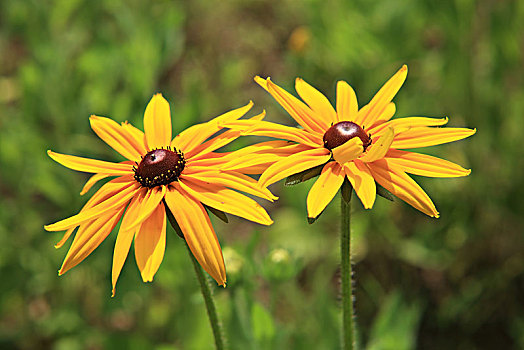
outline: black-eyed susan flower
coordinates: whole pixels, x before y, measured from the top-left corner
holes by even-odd
[[[344,80],[337,83],[336,111],[324,95],[300,78],[296,79],[296,90],[304,103],[275,84],[269,79],[255,78],[256,82],[272,95],[302,128],[295,128],[264,121],[237,120],[228,124],[230,128],[240,130],[245,134],[275,137],[293,142],[281,146],[294,148],[294,154],[276,158],[276,153],[259,154],[258,162],[266,160],[274,162],[261,176],[259,182],[264,187],[291,175],[318,169],[319,177],[313,185],[307,197],[308,218],[316,218],[333,198],[347,177],[365,208],[373,207],[377,192],[377,183],[415,208],[432,217],[438,218],[439,214],[430,198],[424,191],[408,174],[436,177],[457,177],[469,175],[470,171],[446,160],[423,154],[404,150],[437,145],[462,139],[475,133],[475,129],[461,128],[438,128],[447,123],[448,118],[410,117],[391,119],[397,110],[392,100],[408,76],[405,64],[393,77],[388,80],[368,104],[359,109],[355,92]],[[241,164],[244,159],[237,159],[232,163],[226,164],[226,168],[232,164]]]
[[[59,271],[60,276],[81,262],[108,236],[122,218],[115,245],[112,270],[113,296],[116,283],[133,241],[136,260],[144,282],[152,281],[163,259],[166,243],[166,208],[172,214],[194,256],[205,270],[221,285],[226,284],[226,273],[221,248],[206,209],[220,213],[226,212],[263,225],[270,225],[272,221],[266,211],[254,200],[235,190],[270,200],[276,199],[267,189],[260,188],[255,180],[236,170],[221,170],[221,165],[229,160],[221,156],[233,153],[218,153],[214,151],[240,137],[240,132],[231,130],[218,134],[221,123],[233,121],[241,117],[252,107],[252,103],[224,114],[206,123],[195,125],[182,132],[172,139],[170,108],[168,102],[158,93],[151,100],[147,106],[144,117],[144,132],[127,123],[119,124],[109,118],[94,116],[90,118],[91,127],[98,136],[128,160],[118,163],[90,159],[47,151],[49,156],[59,163],[71,169],[94,174],[87,182],[80,194],[85,194],[94,183],[108,177],[116,177],[105,184],[92,196],[78,214],[44,227],[49,231],[67,231],[56,247],[61,247],[78,227],[72,244]],[[262,114],[253,118],[257,120],[263,118]],[[247,165],[245,169],[256,172]]]

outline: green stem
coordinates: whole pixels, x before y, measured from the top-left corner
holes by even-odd
[[[342,350],[352,350],[356,348],[356,338],[355,323],[353,309],[352,278],[351,252],[350,221],[350,206],[351,192],[349,192],[349,197],[346,201],[341,195],[341,271],[342,293],[343,314],[342,327]]]
[[[217,350],[221,350],[225,349],[224,337],[221,325],[218,316],[213,297],[212,291],[210,287],[209,281],[202,268],[194,256],[189,248],[186,243],[187,249],[195,270],[198,280],[200,284],[206,307],[209,319],[212,329],[214,337]]]

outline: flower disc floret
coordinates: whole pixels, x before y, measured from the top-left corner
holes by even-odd
[[[359,137],[363,143],[364,151],[371,143],[371,136],[367,134],[359,125],[353,122],[347,121],[343,121],[335,124],[330,127],[325,133],[323,137],[324,147],[330,150],[339,146],[345,143],[351,139],[355,137]]]
[[[143,157],[141,161],[134,169],[135,173],[134,178],[138,182],[144,187],[152,188],[156,186],[165,185],[177,180],[185,166],[185,161],[183,153],[175,149],[174,150],[166,149],[156,149],[151,151],[150,151]]]

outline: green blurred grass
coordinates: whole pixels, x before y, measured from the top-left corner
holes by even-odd
[[[114,234],[80,265],[59,279],[56,273],[67,250],[52,248],[61,236],[43,231],[43,225],[75,213],[86,200],[78,195],[86,175],[70,171],[49,160],[46,149],[108,160],[121,160],[89,130],[88,116],[95,113],[142,127],[143,109],[154,92],[161,91],[172,105],[174,133],[253,100],[256,113],[266,108],[269,120],[290,123],[290,118],[251,80],[254,75],[269,76],[291,92],[294,77],[301,76],[334,100],[336,80],[347,80],[356,90],[360,103],[368,101],[386,79],[406,62],[411,70],[406,83],[396,98],[397,115],[450,116],[450,126],[477,127],[477,134],[465,141],[428,149],[432,154],[444,157],[473,170],[467,179],[417,179],[434,200],[442,216],[437,220],[428,218],[403,203],[378,200],[372,211],[365,211],[355,200],[353,225],[356,260],[356,303],[361,340],[372,349],[423,348],[504,349],[524,347],[524,226],[522,126],[524,122],[524,3],[517,1],[504,2],[463,0],[434,2],[409,0],[387,1],[226,1],[211,5],[205,1],[67,1],[2,0],[0,8],[0,349],[210,349],[212,340],[199,290],[183,246],[175,234],[169,234],[166,257],[153,284],[142,284],[132,253],[123,270],[115,299],[110,299],[110,271]],[[263,203],[276,222],[271,228],[260,227],[233,218],[231,224],[214,223],[223,247],[233,247],[243,265],[238,275],[229,270],[230,287],[215,289],[232,349],[335,349],[339,341],[337,247],[338,204],[334,201],[314,226],[305,221],[305,199],[310,183],[291,188],[272,185],[280,200],[274,204]],[[290,261],[282,265],[271,260],[272,252],[282,247],[290,252]],[[253,141],[239,140],[237,147]]]

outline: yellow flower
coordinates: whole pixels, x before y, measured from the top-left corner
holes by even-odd
[[[347,177],[364,206],[367,210],[373,206],[377,194],[376,182],[415,208],[432,217],[439,217],[438,213],[427,193],[406,173],[434,177],[456,177],[469,175],[470,171],[446,160],[402,149],[426,147],[463,139],[475,133],[476,129],[458,128],[433,128],[447,124],[448,118],[409,117],[390,120],[396,109],[392,100],[406,79],[408,67],[404,65],[392,78],[388,80],[368,104],[359,109],[355,92],[345,81],[338,81],[336,111],[324,95],[300,78],[296,79],[296,89],[305,104],[275,84],[268,78],[255,77],[255,81],[271,94],[302,128],[295,128],[262,121],[243,120],[231,122],[227,126],[251,135],[269,136],[294,142],[294,154],[276,159],[274,155],[259,155],[259,161],[266,159],[274,163],[259,178],[260,186],[265,187],[286,177],[317,167],[323,168],[320,175],[309,192],[307,199],[308,218],[316,218],[333,198]],[[243,161],[237,158],[236,163]]]
[[[120,125],[111,119],[95,116],[90,117],[91,127],[100,138],[128,160],[119,163],[115,163],[61,154],[48,151],[49,156],[59,163],[74,170],[95,173],[87,182],[80,194],[85,194],[94,183],[107,177],[117,176],[102,186],[89,200],[78,214],[45,227],[49,231],[67,231],[56,247],[61,247],[78,226],[77,232],[59,273],[61,275],[84,260],[109,234],[122,217],[114,250],[112,273],[113,296],[116,283],[133,241],[137,264],[144,282],[152,281],[163,259],[166,242],[166,205],[178,224],[190,249],[203,268],[221,285],[226,284],[226,273],[221,249],[206,209],[215,212],[226,212],[265,225],[270,225],[272,221],[266,211],[256,202],[236,190],[270,200],[277,199],[266,189],[260,188],[255,180],[238,171],[220,170],[221,165],[229,160],[214,151],[239,137],[241,132],[228,130],[212,138],[221,128],[219,124],[239,119],[253,106],[252,102],[245,106],[226,113],[206,123],[195,125],[182,132],[172,139],[170,108],[168,102],[158,93],[150,101],[145,111],[143,132],[126,122]],[[264,118],[262,114],[252,118],[258,120]],[[225,155],[234,157],[234,152]]]

